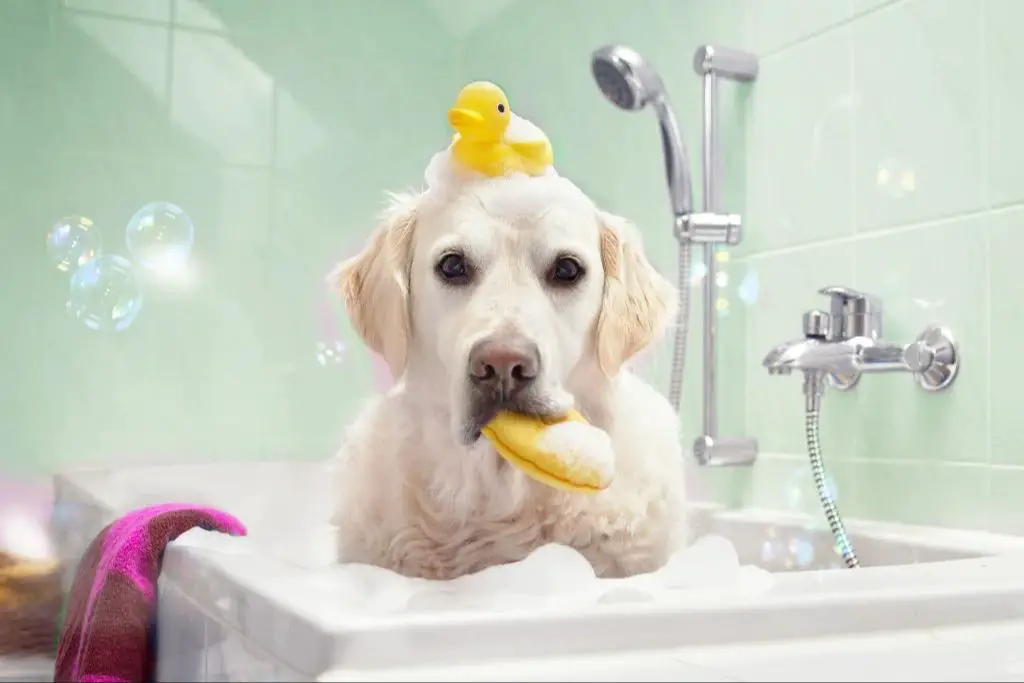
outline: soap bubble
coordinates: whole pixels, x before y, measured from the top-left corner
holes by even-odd
[[[773,526],[769,527],[762,545],[760,556],[762,566],[772,571],[806,570],[815,568],[816,548],[815,539],[821,533],[811,529],[788,525],[780,528]]]
[[[884,193],[894,199],[901,199],[915,191],[917,183],[915,170],[906,163],[898,158],[890,157],[879,163],[876,170],[876,184],[880,192]]]
[[[158,201],[147,204],[138,210],[128,223],[126,230],[126,243],[130,253],[143,267],[155,271],[180,267],[189,257],[194,241],[194,227],[192,221],[182,209],[169,202]]]
[[[759,297],[759,280],[756,270],[748,270],[737,289],[739,299],[749,306],[755,304]]]
[[[133,264],[125,258],[117,255],[104,255],[94,259],[78,269],[71,279],[70,292],[67,308],[70,314],[89,328],[99,330],[123,330],[132,324],[141,310],[143,299],[141,288]]]
[[[763,542],[761,550],[761,561],[766,564],[774,564],[782,554],[783,547],[780,540],[777,537],[774,528],[769,529],[768,537]]]
[[[804,569],[811,566],[815,557],[815,551],[814,544],[802,535],[791,537],[788,547],[789,552],[795,561],[797,567]]]
[[[329,343],[327,342],[318,342],[316,356],[318,363],[322,366],[326,366],[335,365],[341,363],[345,350],[345,344],[340,340],[335,340]]]
[[[823,515],[820,498],[818,494],[813,475],[809,466],[795,468],[787,482],[785,494],[788,505],[792,511],[804,513],[820,519]],[[830,475],[826,473],[825,484],[826,495],[834,502],[838,501],[836,481]]]
[[[60,219],[47,233],[47,252],[60,271],[73,272],[99,255],[101,247],[101,236],[90,219],[82,216],[71,216]]]

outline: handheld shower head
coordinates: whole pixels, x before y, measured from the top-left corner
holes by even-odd
[[[643,57],[629,47],[618,45],[601,47],[593,53],[591,61],[591,70],[597,84],[607,99],[620,108],[626,110],[640,110],[653,98],[663,94],[666,91],[659,75]]]
[[[677,120],[662,79],[652,65],[633,49],[620,45],[610,45],[598,49],[591,55],[591,70],[596,83],[606,98],[616,106],[626,111],[637,111],[650,104],[658,116],[669,196],[674,215],[678,217],[690,213],[692,209],[692,190],[687,153],[681,137]]]

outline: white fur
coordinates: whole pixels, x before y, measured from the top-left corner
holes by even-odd
[[[341,561],[370,563],[422,578],[452,578],[498,564],[520,560],[546,542],[562,543],[580,550],[601,576],[620,576],[655,570],[685,541],[683,469],[677,418],[665,398],[623,367],[623,363],[650,343],[675,313],[675,290],[645,259],[636,229],[624,220],[600,211],[572,182],[554,175],[540,178],[510,177],[452,186],[437,185],[421,193],[396,197],[362,253],[339,266],[332,276],[348,306],[353,323],[369,347],[384,356],[398,382],[385,396],[373,400],[351,426],[336,461],[337,523]],[[534,384],[559,409],[574,405],[593,425],[607,431],[614,452],[615,478],[609,489],[594,495],[567,493],[536,483],[504,461],[484,438],[467,447],[459,437],[465,410],[468,351],[475,341],[494,334],[513,334],[535,341],[541,353],[541,371]],[[480,271],[471,286],[454,289],[440,284],[434,267],[442,251],[455,245],[467,251]],[[587,272],[573,290],[551,288],[543,277],[556,257],[566,250],[581,258]]]

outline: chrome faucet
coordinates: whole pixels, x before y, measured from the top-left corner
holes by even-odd
[[[766,355],[762,363],[770,374],[788,374],[795,370],[804,371],[809,391],[820,390],[823,379],[827,376],[830,384],[841,390],[853,389],[863,374],[882,372],[911,372],[921,387],[929,391],[937,391],[948,387],[956,377],[959,367],[958,346],[947,328],[930,325],[910,344],[902,344],[885,341],[882,337],[883,306],[878,298],[848,288],[826,287],[818,292],[830,298],[829,311],[811,310],[803,314],[803,337],[777,346]]]

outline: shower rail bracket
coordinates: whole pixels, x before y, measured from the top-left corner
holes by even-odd
[[[759,70],[759,61],[756,55],[741,50],[711,45],[701,45],[695,52],[693,63],[695,72],[701,76],[713,75],[733,81],[743,83],[753,82],[757,77]]]
[[[719,137],[719,81],[725,80],[746,84],[756,80],[759,69],[759,58],[751,53],[731,48],[701,44],[694,54],[693,67],[702,80],[703,142],[701,163],[703,176],[702,211],[677,218],[677,239],[702,245],[704,272],[702,287],[703,311],[703,390],[702,433],[693,441],[692,451],[697,462],[704,466],[753,466],[758,456],[758,441],[749,437],[724,437],[718,435],[717,308],[717,264],[716,250],[719,245],[735,245],[740,242],[742,222],[740,215],[724,213],[721,204],[722,166],[723,158]]]
[[[732,246],[739,244],[741,237],[742,218],[737,214],[725,214],[706,212],[698,212],[678,217],[676,221],[676,238],[680,241],[688,241],[695,244],[724,244]]]

